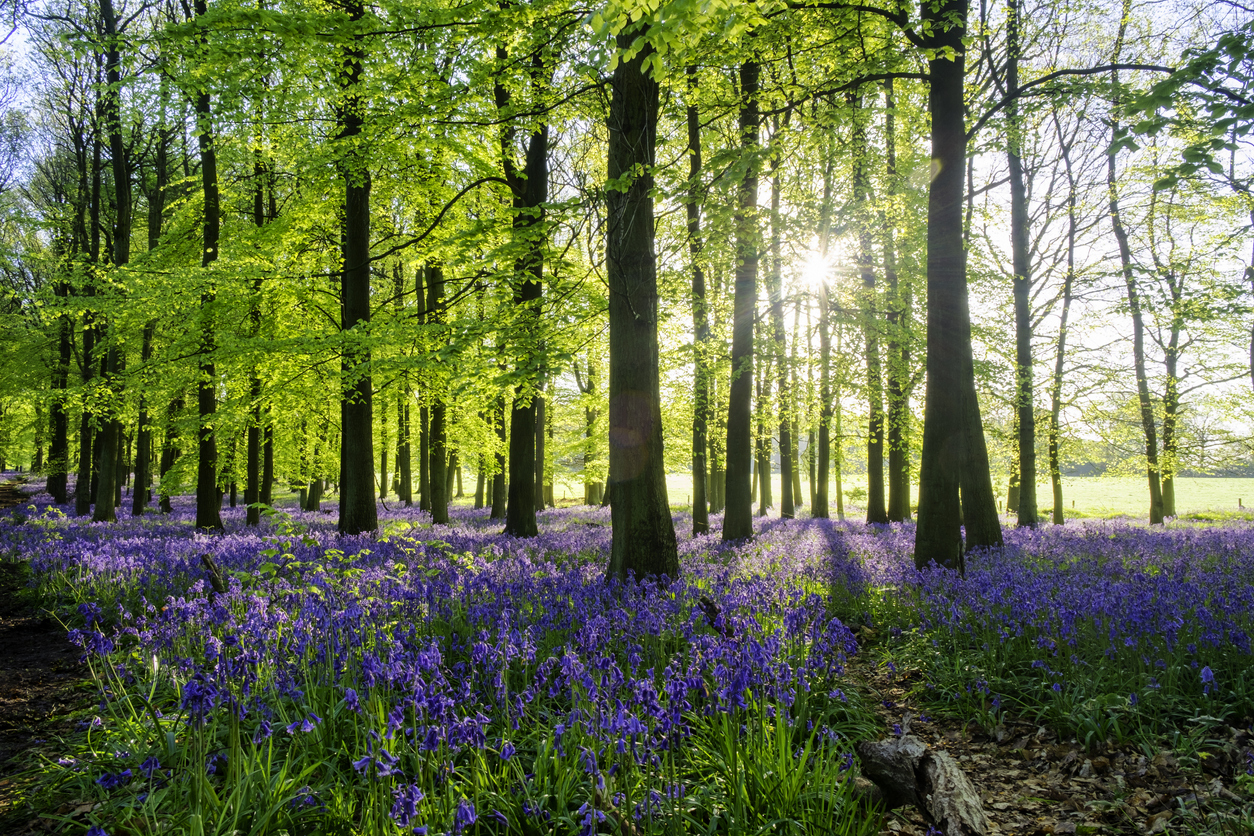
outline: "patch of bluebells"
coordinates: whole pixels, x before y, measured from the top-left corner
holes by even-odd
[[[826,521],[781,525],[766,520],[754,545],[732,549],[709,537],[683,541],[684,579],[636,584],[603,582],[610,533],[604,508],[542,512],[541,537],[525,540],[502,536],[484,512],[455,509],[452,525],[380,537],[341,537],[323,515],[292,514],[293,523],[245,531],[238,514],[224,509],[227,533],[211,538],[190,529],[191,507],[176,497],[176,512],[100,526],[51,515],[31,528],[0,528],[0,544],[23,542],[43,583],[61,594],[83,596],[77,640],[89,657],[109,660],[101,675],[148,688],[155,675],[169,696],[153,709],[204,734],[238,722],[246,770],[249,749],[344,751],[343,769],[368,786],[389,785],[385,811],[399,827],[459,831],[509,813],[464,802],[448,807],[477,752],[507,771],[523,746],[534,761],[540,728],[592,794],[631,771],[646,783],[664,761],[685,758],[685,744],[705,718],[763,710],[790,723],[803,702],[829,703],[856,641],[825,600],[835,576],[865,587],[869,579],[848,553],[839,527]],[[520,798],[537,817],[570,816],[585,832],[601,822],[595,806],[561,811]],[[211,594],[199,556],[210,553],[229,583],[226,594]],[[309,786],[288,790],[291,814],[326,806]],[[390,531],[430,523],[422,511],[403,509],[383,520]],[[211,780],[223,780],[226,761],[217,751],[202,754]],[[713,618],[697,604],[703,596],[715,604]],[[673,803],[681,789],[655,785]],[[148,752],[143,774],[161,768]]]
[[[0,547],[29,553],[40,582],[78,606],[82,625],[73,636],[91,657],[108,657],[121,678],[149,676],[135,660],[157,659],[175,689],[175,702],[159,707],[193,725],[239,721],[253,747],[342,746],[363,781],[390,780],[390,817],[401,827],[463,828],[475,809],[443,808],[440,819],[420,808],[461,780],[469,755],[497,753],[485,761],[510,769],[518,747],[535,752],[537,732],[593,786],[623,764],[648,772],[680,753],[701,719],[766,707],[787,717],[805,700],[843,705],[842,664],[858,645],[835,611],[865,621],[877,593],[893,610],[878,610],[895,642],[914,636],[984,659],[980,678],[963,684],[984,698],[992,681],[1001,695],[1025,698],[1006,686],[1007,665],[1039,671],[1040,700],[1063,698],[1098,671],[1114,670],[1133,710],[1168,687],[1215,699],[1228,693],[1235,672],[1250,669],[1254,533],[1247,527],[1144,528],[1111,522],[1007,531],[1004,551],[969,556],[967,576],[912,568],[913,527],[759,518],[753,543],[728,546],[714,534],[680,540],[684,578],[659,584],[603,583],[610,536],[608,510],[585,508],[541,511],[539,538],[506,538],[484,512],[455,507],[448,526],[430,527],[429,514],[396,508],[381,518],[389,537],[340,536],[333,517],[300,511],[251,531],[243,526],[243,509],[223,509],[226,534],[212,537],[193,532],[191,500],[175,497],[175,513],[97,525],[46,513],[31,525],[0,524]],[[675,788],[659,784],[635,795],[634,818],[660,815]],[[210,553],[228,579],[228,593],[212,596],[199,556]],[[548,820],[550,810],[524,797],[516,811]],[[292,795],[296,807],[317,805],[306,787]],[[1182,663],[1193,668],[1187,680],[1170,672]],[[573,823],[595,828],[586,809]]]

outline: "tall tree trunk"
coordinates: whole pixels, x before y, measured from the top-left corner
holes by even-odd
[[[535,470],[534,474],[536,505],[537,510],[542,510],[546,503],[545,492],[546,446],[546,408],[547,396],[542,388],[538,388],[535,399],[535,412],[536,416],[535,429]],[[543,385],[548,386],[546,381]]]
[[[792,429],[793,409],[785,331],[783,290],[782,227],[780,212],[780,176],[778,171],[779,159],[776,153],[771,160],[771,242],[770,299],[774,355],[777,376],[779,449],[781,476],[781,495],[780,516],[784,519],[795,518],[794,470],[795,466]],[[769,478],[770,472],[768,455],[768,466],[765,472]],[[784,127],[789,123],[785,117]]]
[[[726,457],[726,508],[722,533],[723,542],[743,540],[753,537],[751,479],[752,433],[751,406],[754,378],[753,345],[757,287],[758,250],[757,186],[758,182],[756,158],[759,144],[759,89],[760,65],[752,59],[741,64],[739,73],[741,90],[739,125],[741,150],[749,165],[740,184],[735,222],[736,230],[736,259],[731,358],[731,380],[728,401]]]
[[[1010,99],[1007,109],[1008,136],[1007,149],[1011,203],[1011,229],[1016,352],[1015,408],[1017,419],[1017,434],[1019,489],[1016,510],[1019,526],[1035,527],[1038,521],[1036,474],[1033,364],[1031,351],[1032,329],[1030,300],[1032,281],[1029,247],[1029,222],[1026,184],[1022,161],[1023,124],[1018,111],[1020,39],[1020,0],[1009,0],[1007,32],[1007,93]]]
[[[508,126],[502,129],[500,138],[503,168],[513,196],[513,233],[524,252],[515,265],[517,280],[513,301],[520,314],[519,343],[520,362],[531,368],[543,365],[535,355],[542,353],[540,330],[544,245],[547,235],[544,206],[548,190],[548,124],[541,124],[532,131],[527,140],[523,170],[520,174],[514,161],[515,128]],[[510,417],[508,500],[506,510],[505,533],[521,537],[532,537],[538,534],[536,509],[543,496],[536,491],[536,425],[540,380],[531,380],[520,384],[516,389]],[[498,111],[508,109],[510,94],[499,77],[494,88]],[[498,48],[498,58],[503,64],[508,57],[504,48]]]
[[[493,422],[497,435],[498,443],[497,447],[498,451],[495,455],[495,465],[491,482],[491,504],[490,519],[504,519],[506,515],[507,498],[506,493],[506,459],[503,451],[507,448],[508,441],[505,420],[505,399],[502,395],[497,398],[493,413]]]
[[[488,459],[486,455],[481,453],[478,459],[476,485],[473,508],[477,510],[485,507],[485,494],[487,482]]]
[[[118,45],[119,34],[112,0],[100,0],[99,7],[105,42],[105,87],[100,100],[101,113],[108,136],[114,191],[113,263],[115,267],[124,267],[129,261],[132,213],[131,177],[127,150],[120,119],[121,60]],[[111,402],[101,421],[99,438],[101,462],[93,522],[111,522],[116,520],[114,500],[120,486],[115,466],[119,456],[122,427],[118,412],[119,404]],[[120,338],[114,325],[107,320],[101,320],[101,335],[106,349],[104,385],[111,394],[110,401],[116,400],[121,384],[118,375],[120,368]]]
[[[342,101],[337,107],[338,139],[345,149],[338,164],[344,180],[343,263],[341,283],[341,330],[351,333],[341,361],[341,433],[338,531],[347,535],[377,530],[378,523],[374,492],[372,381],[369,373],[370,349],[352,343],[364,330],[370,318],[370,209],[371,177],[368,162],[360,146],[366,100],[360,89],[365,57],[364,37],[358,30],[344,48],[340,72]],[[366,17],[363,0],[343,0],[341,7],[355,25]]]
[[[214,354],[216,347],[214,312],[215,288],[211,280],[201,295],[201,337],[197,391],[198,427],[198,455],[196,501],[196,528],[204,530],[222,530],[218,484],[218,457],[215,427],[217,376]],[[212,126],[212,107],[209,92],[197,92],[194,99],[198,148],[200,157],[203,200],[202,268],[207,268],[218,258],[221,216],[215,138]],[[196,18],[203,18],[206,13],[206,0],[195,0]]]
[[[858,239],[858,264],[862,287],[860,302],[864,336],[868,408],[867,443],[867,491],[866,522],[871,523],[885,523],[889,522],[885,500],[884,467],[884,431],[883,380],[880,347],[878,293],[874,268],[872,214],[870,210],[870,179],[867,162],[867,135],[861,97],[853,99],[853,131],[851,137],[854,155],[853,176],[853,198],[857,215]]]
[[[610,476],[612,539],[607,577],[621,579],[665,576],[675,580],[680,574],[675,533],[668,501],[664,465],[659,369],[657,285],[652,174],[659,105],[658,83],[645,72],[644,61],[653,55],[647,42],[632,58],[619,62],[612,75],[607,173],[611,183],[626,180],[625,187],[607,190],[606,266],[609,292],[610,351],[609,400]],[[647,24],[640,23],[617,35],[619,50],[628,49],[636,38],[644,39]]]
[[[447,476],[449,462],[446,425],[447,409],[444,392],[445,380],[435,380],[431,388],[431,398],[429,434],[431,503],[430,508],[433,524],[447,524],[449,520],[448,511],[449,502]],[[426,277],[428,322],[439,330],[443,326],[445,281],[442,265],[428,264]],[[435,337],[437,344],[443,335],[437,330]]]
[[[81,414],[79,438],[79,461],[75,492],[75,516],[85,516],[90,513],[94,495],[92,488],[94,473],[93,463],[98,452],[94,444],[96,425],[90,410],[84,407]],[[99,266],[100,261],[101,196],[102,180],[102,147],[98,137],[93,137],[91,163],[91,194],[88,213],[89,221],[90,250],[88,256],[90,264]],[[86,390],[95,376],[96,350],[96,334],[94,318],[88,310],[83,318],[82,355],[81,364],[83,386]],[[96,295],[93,280],[89,274],[83,291],[88,297]]]
[[[419,407],[419,432],[420,438],[419,445],[420,449],[419,456],[420,467],[419,480],[419,510],[431,511],[430,414],[430,408],[425,404]],[[429,393],[429,387],[425,387],[423,394],[424,401]]]
[[[689,179],[686,205],[688,246],[691,263],[692,291],[692,310],[694,330],[694,395],[692,437],[692,494],[693,536],[707,534],[709,530],[709,501],[707,493],[707,438],[710,403],[709,364],[710,330],[706,299],[705,276],[700,261],[703,244],[701,236],[701,185],[702,153],[699,112],[696,102],[698,67],[690,64],[687,68],[689,101],[686,112],[689,165]]]
[[[919,569],[933,562],[956,570],[964,567],[960,512],[979,529],[980,537],[971,534],[972,545],[994,545],[983,540],[1000,540],[1000,529],[987,466],[981,474],[975,466],[984,437],[975,392],[963,233],[963,205],[966,140],[964,118],[964,38],[968,0],[943,0],[936,8],[924,3],[923,18],[933,26],[929,45],[938,50],[929,62],[929,111],[932,122],[932,176],[928,198],[927,265],[928,305],[927,328],[927,381],[920,477],[920,500],[914,559]],[[965,492],[965,507],[959,508],[959,485]],[[959,21],[942,32],[945,21]],[[992,531],[986,522],[991,514]]]
[[[402,388],[397,399],[398,437],[398,499],[407,507],[412,507],[412,468],[410,412],[410,392],[408,378],[402,378]]]
[[[267,418],[263,430],[262,474],[260,490],[260,502],[269,506],[273,506],[274,458],[274,431],[273,424],[267,408]]]
[[[69,419],[65,396],[72,354],[72,319],[63,313],[57,320],[57,350],[52,375],[53,396],[50,405],[50,423],[51,435],[49,446],[47,490],[57,504],[65,504],[68,499],[69,439]],[[53,292],[61,299],[68,298],[70,289],[67,281],[56,281]]]
[[[754,439],[756,471],[759,499],[758,516],[765,516],[773,505],[771,450],[771,436],[768,424],[771,397],[770,361],[769,357],[757,366],[756,394],[755,405],[756,423]]]
[[[820,376],[818,406],[817,453],[811,478],[812,484],[811,516],[815,518],[829,518],[829,475],[831,447],[831,425],[833,414],[832,401],[831,336],[830,331],[831,307],[829,290],[825,276],[819,287],[818,311],[819,353]],[[832,162],[830,158],[825,161],[819,233],[821,255],[826,258],[830,234],[832,199]]]
[[[886,191],[893,216],[882,212],[885,280],[888,286],[887,403],[888,492],[887,518],[894,523],[910,519],[909,391],[910,365],[909,329],[912,304],[910,289],[901,283],[897,268],[895,231],[897,202],[900,191],[896,153],[895,100],[893,82],[890,78],[885,84],[885,107]]]
[[[1120,255],[1120,265],[1125,284],[1129,309],[1133,326],[1133,356],[1142,428],[1144,433],[1150,502],[1149,516],[1151,524],[1161,524],[1165,520],[1161,488],[1156,425],[1153,404],[1150,396],[1145,359],[1143,318],[1139,293],[1134,274],[1128,234],[1123,224],[1118,201],[1117,178],[1117,149],[1114,142],[1118,135],[1118,122],[1112,119],[1111,124],[1112,143],[1107,152],[1107,183],[1109,212]],[[1130,0],[1124,0],[1122,16],[1112,62],[1117,62],[1121,51],[1130,9]],[[1112,84],[1118,96],[1118,74],[1112,71]]]
[[[380,462],[378,478],[379,488],[379,496],[380,500],[387,499],[390,449],[389,451],[389,435],[387,415],[387,408],[382,408],[380,414]]]
[[[246,438],[246,481],[245,486],[246,526],[256,526],[260,524],[262,433],[262,383],[259,364],[254,363],[249,383],[250,413]],[[260,230],[266,224],[265,197],[268,175],[268,168],[261,158],[261,151],[257,150],[254,157],[253,223]],[[259,273],[254,279],[250,299],[249,316],[251,337],[255,340],[260,339],[262,314],[261,309],[262,278]]]
[[[177,416],[185,407],[183,394],[179,393],[167,408],[166,427],[159,467],[160,486],[159,509],[167,514],[172,512],[171,496],[173,488],[166,477],[181,454],[178,444]]]
[[[1050,397],[1051,401],[1048,452],[1053,502],[1052,521],[1055,525],[1064,525],[1064,503],[1060,464],[1060,453],[1062,393],[1070,310],[1073,294],[1075,274],[1075,252],[1078,229],[1076,185],[1070,158],[1071,142],[1064,138],[1055,116],[1055,124],[1068,182],[1067,266],[1063,286],[1061,311]]]

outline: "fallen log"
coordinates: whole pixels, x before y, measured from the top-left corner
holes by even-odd
[[[989,825],[978,793],[969,779],[951,756],[942,751],[933,750],[909,732],[909,716],[902,724],[903,732],[899,737],[858,743],[855,748],[860,758],[863,772],[881,791],[888,808],[909,805],[916,807],[948,836],[984,836]]]

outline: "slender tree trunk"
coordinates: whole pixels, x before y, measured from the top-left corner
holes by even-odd
[[[201,295],[201,338],[197,392],[198,426],[198,454],[196,504],[196,528],[217,531],[223,530],[220,514],[220,495],[218,489],[218,457],[215,427],[217,376],[214,354],[216,347],[214,304],[216,291],[211,280]],[[210,95],[205,91],[195,94],[197,137],[201,166],[203,202],[202,268],[208,268],[218,257],[221,220],[215,137],[212,128],[212,111]],[[196,0],[195,12],[198,19],[206,14],[206,0]]]
[[[779,449],[781,476],[781,495],[780,516],[784,519],[795,518],[794,452],[792,431],[793,409],[785,331],[783,289],[782,226],[780,214],[780,176],[778,172],[779,156],[773,156],[771,162],[771,244],[770,299],[774,355],[777,376]],[[765,472],[769,480],[770,470],[768,454]]]
[[[181,451],[178,445],[177,415],[183,410],[185,405],[182,392],[169,405],[167,409],[166,427],[161,458],[159,464],[160,488],[159,507],[162,512],[167,514],[172,512],[171,496],[173,488],[167,480],[167,475],[181,455]]]
[[[58,341],[56,359],[52,376],[53,396],[50,405],[50,418],[51,436],[49,446],[47,490],[57,504],[65,504],[68,498],[69,442],[69,419],[65,398],[72,355],[72,319],[63,313],[57,320]],[[69,287],[67,282],[59,281],[54,285],[54,291],[59,298],[68,298]]]
[[[1075,251],[1078,227],[1075,180],[1072,173],[1070,157],[1070,144],[1064,141],[1059,130],[1059,139],[1068,179],[1067,267],[1063,287],[1059,329],[1056,347],[1054,369],[1051,390],[1051,414],[1049,432],[1049,462],[1053,501],[1052,522],[1056,525],[1064,525],[1064,503],[1060,464],[1060,454],[1062,391],[1070,308],[1072,300],[1075,274]]]
[[[535,405],[536,420],[535,427],[535,448],[536,464],[534,476],[536,504],[537,510],[542,510],[546,504],[545,488],[546,452],[546,415],[547,395],[543,393],[543,389],[539,389],[536,394]]]
[[[478,460],[477,475],[474,503],[474,508],[477,510],[485,507],[485,496],[487,480],[488,459],[486,455],[481,453]]]
[[[1133,329],[1133,356],[1142,428],[1144,433],[1150,502],[1149,516],[1151,524],[1161,524],[1165,520],[1161,488],[1157,436],[1153,404],[1150,396],[1145,359],[1143,318],[1139,293],[1134,274],[1128,234],[1123,224],[1118,201],[1117,176],[1117,150],[1113,144],[1118,135],[1118,123],[1112,119],[1111,128],[1112,145],[1107,152],[1107,182],[1109,211],[1113,230],[1119,249],[1121,271],[1124,279]],[[1123,0],[1124,11],[1112,61],[1117,61],[1121,50],[1130,8],[1130,0]],[[1112,85],[1118,89],[1117,73],[1112,72]]]
[[[378,479],[379,487],[379,496],[381,500],[387,498],[390,453],[389,446],[389,435],[387,415],[387,408],[382,408],[380,414],[380,447],[379,458],[380,458]]]
[[[342,101],[337,107],[338,138],[346,148],[339,162],[345,189],[344,205],[343,266],[341,282],[341,330],[351,333],[350,340],[363,331],[370,318],[370,212],[371,176],[366,158],[358,143],[363,127],[365,100],[360,88],[365,57],[364,35],[356,31],[344,49],[340,71]],[[346,346],[341,364],[341,438],[338,530],[347,535],[377,530],[378,523],[374,492],[373,415],[369,349],[351,342]],[[343,0],[341,7],[354,24],[364,20],[366,12],[363,0]]]
[[[610,181],[627,180],[624,189],[607,189],[606,265],[609,293],[610,353],[609,397],[610,477],[612,536],[607,578],[679,577],[676,537],[668,503],[663,452],[658,336],[658,307],[652,174],[659,105],[658,84],[646,72],[644,62],[653,52],[647,44],[631,58],[620,62],[612,75],[607,171]],[[617,35],[619,49],[629,48],[637,36],[643,39],[645,24],[638,24]]]
[[[753,537],[751,479],[752,433],[751,406],[754,379],[753,344],[757,288],[758,246],[757,192],[758,179],[755,159],[759,144],[759,88],[760,64],[751,59],[740,66],[741,99],[739,118],[741,152],[750,162],[740,185],[736,218],[736,260],[731,359],[731,381],[728,401],[726,459],[726,509],[722,533],[723,542],[743,540]]]
[[[926,397],[920,479],[920,500],[914,559],[919,569],[932,563],[961,570],[964,566],[960,514],[964,510],[967,524],[977,523],[981,536],[970,535],[973,545],[994,545],[980,541],[1001,538],[988,470],[976,472],[979,451],[968,448],[983,447],[983,433],[975,394],[963,234],[963,206],[966,141],[964,118],[964,38],[968,5],[966,0],[944,0],[936,7],[924,6],[924,19],[934,24],[930,45],[938,50],[929,62],[929,111],[932,121],[932,177],[929,190],[927,276],[928,292]],[[942,21],[956,19],[963,22],[941,32]],[[965,508],[960,509],[959,489],[973,488],[965,497]],[[990,513],[994,532],[986,527]]]
[[[100,0],[99,9],[106,43],[104,56],[106,86],[100,97],[100,109],[109,143],[114,193],[113,265],[123,268],[129,261],[132,213],[132,197],[128,154],[120,119],[121,60],[118,45],[118,30],[112,0]],[[93,522],[111,522],[116,520],[114,501],[119,486],[115,465],[118,458],[122,429],[118,413],[118,404],[110,402],[101,418],[99,437],[100,466]],[[119,395],[120,348],[115,326],[107,320],[100,320],[100,334],[105,350],[103,384],[111,394],[111,401]]]
[[[493,421],[498,439],[498,451],[495,455],[495,466],[491,482],[491,504],[490,519],[505,519],[507,499],[506,490],[506,459],[503,451],[507,448],[508,441],[505,422],[505,399],[503,395],[498,397],[494,410]]]
[[[419,408],[420,462],[419,487],[419,510],[431,511],[431,486],[430,411],[428,406],[424,405]],[[424,398],[429,394],[429,386],[428,391],[424,393]]]
[[[767,421],[771,400],[770,362],[769,357],[757,366],[756,395],[756,422],[754,442],[756,457],[756,471],[759,500],[758,516],[765,516],[773,505],[771,450],[771,438]]]
[[[686,206],[688,243],[691,262],[694,336],[694,396],[692,438],[692,495],[693,536],[707,534],[709,530],[709,503],[707,493],[707,438],[710,402],[709,366],[710,332],[704,274],[700,261],[703,244],[701,236],[701,205],[702,193],[700,180],[702,164],[699,112],[696,102],[698,67],[691,64],[687,69],[689,100],[686,110],[689,163],[689,180]]]
[[[882,213],[885,280],[888,286],[887,406],[888,486],[887,518],[894,523],[910,519],[909,391],[910,363],[909,328],[912,304],[909,289],[901,283],[897,269],[895,230],[897,203],[900,190],[896,159],[895,100],[893,82],[891,78],[885,83],[886,103],[885,134],[887,195],[892,217],[886,212]]]
[[[260,490],[260,500],[264,505],[273,506],[274,458],[274,431],[273,424],[270,419],[269,410],[267,410],[267,418],[263,430],[262,476]]]
[[[1007,109],[1008,134],[1007,153],[1010,183],[1012,260],[1014,273],[1013,292],[1015,317],[1016,369],[1015,407],[1017,419],[1018,475],[1020,484],[1016,509],[1019,526],[1035,527],[1038,520],[1036,474],[1033,363],[1031,351],[1032,331],[1030,296],[1032,281],[1029,247],[1029,224],[1026,182],[1021,158],[1023,131],[1016,97],[1019,91],[1020,15],[1019,0],[1008,0],[1007,92],[1011,99]]]
[[[246,447],[246,481],[245,486],[246,526],[257,526],[260,522],[261,485],[262,467],[262,383],[259,364],[254,364],[249,384],[250,406],[250,419],[247,426]],[[253,223],[260,230],[266,224],[265,195],[269,169],[262,160],[259,150],[255,152],[254,163]],[[261,308],[262,278],[260,274],[254,278],[249,308],[250,332],[253,339],[258,340],[261,334]]]
[[[811,516],[815,518],[829,518],[829,476],[831,445],[831,423],[833,415],[831,367],[832,359],[830,327],[831,317],[831,308],[828,284],[825,277],[819,286],[818,315],[820,381],[819,386],[818,410],[817,453],[814,460],[814,469],[811,475],[812,507]],[[832,162],[830,157],[825,161],[823,181],[823,197],[820,212],[819,238],[821,255],[826,259],[830,234],[832,203]]]
[[[444,393],[445,380],[437,380],[432,387],[432,400],[429,431],[431,504],[430,508],[433,524],[447,524],[449,520],[448,511],[449,500],[447,477],[449,463],[446,425],[447,411]],[[428,322],[438,329],[442,328],[444,316],[444,286],[445,282],[442,265],[428,264],[426,277]],[[438,342],[442,335],[437,329],[435,337]]]

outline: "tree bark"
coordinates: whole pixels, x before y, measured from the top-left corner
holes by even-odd
[[[701,207],[702,193],[700,181],[702,161],[699,112],[696,100],[698,66],[687,66],[689,101],[686,111],[689,164],[689,180],[686,206],[688,242],[692,277],[692,310],[694,329],[694,396],[692,438],[692,495],[693,537],[709,533],[709,503],[707,493],[707,440],[710,403],[710,356],[710,333],[704,273],[700,261],[703,244],[701,236]]]
[[[1119,249],[1121,271],[1124,279],[1133,329],[1133,356],[1142,428],[1144,433],[1150,502],[1149,515],[1151,524],[1161,524],[1164,520],[1163,496],[1161,492],[1160,471],[1154,410],[1150,395],[1145,361],[1143,317],[1139,293],[1134,274],[1128,234],[1123,224],[1118,201],[1117,178],[1117,149],[1113,143],[1118,135],[1118,122],[1111,119],[1112,143],[1107,152],[1107,182],[1109,211],[1113,230]],[[1122,47],[1131,0],[1123,0],[1124,14],[1121,21],[1112,62],[1117,60]],[[1112,85],[1117,91],[1119,82],[1117,72],[1112,71]]]
[[[854,157],[853,174],[853,193],[858,231],[858,264],[862,285],[860,302],[864,336],[868,407],[867,444],[867,492],[866,523],[885,523],[889,521],[885,499],[884,468],[884,434],[883,380],[880,350],[878,291],[874,269],[872,215],[870,209],[870,186],[867,162],[867,134],[861,98],[852,98],[853,120],[852,144]]]
[[[1011,203],[1011,228],[1016,354],[1015,408],[1016,412],[1019,489],[1016,508],[1019,527],[1036,527],[1038,519],[1036,483],[1035,431],[1033,365],[1031,349],[1032,331],[1030,300],[1032,281],[1029,247],[1029,224],[1026,183],[1021,159],[1023,131],[1016,97],[1019,91],[1020,19],[1019,0],[1009,0],[1007,10],[1007,95],[1011,98],[1007,108],[1008,137],[1007,148]]]
[[[513,233],[523,250],[515,265],[516,282],[514,302],[520,317],[517,339],[521,365],[531,368],[543,367],[538,356],[542,351],[540,332],[544,242],[547,237],[544,206],[548,191],[548,124],[541,124],[532,131],[527,140],[523,172],[519,174],[513,158],[514,127],[503,128],[500,136],[503,168],[513,196]],[[535,537],[538,533],[536,518],[537,503],[543,499],[536,491],[536,423],[540,381],[533,379],[517,385],[510,418],[508,500],[506,510],[505,533],[521,537]],[[494,88],[498,111],[507,109],[511,97],[499,77]],[[507,57],[504,48],[498,48],[498,59],[503,62]]]
[[[493,420],[498,440],[498,451],[495,455],[495,466],[491,482],[491,504],[490,519],[505,519],[507,499],[506,492],[506,459],[503,451],[507,448],[508,439],[505,421],[505,399],[502,394],[496,401],[493,414]]]
[[[784,519],[795,518],[794,470],[795,466],[792,428],[793,414],[784,318],[783,290],[782,227],[780,212],[780,181],[778,156],[773,156],[771,162],[771,245],[770,298],[774,356],[777,378],[779,452],[781,473],[780,517]],[[770,471],[769,465],[765,472],[769,479]]]
[[[923,17],[933,26],[928,45],[937,51],[929,62],[929,111],[932,121],[932,177],[928,198],[927,265],[928,304],[927,327],[927,380],[920,476],[920,502],[915,548],[915,563],[920,569],[932,563],[959,570],[964,568],[960,515],[964,510],[967,523],[977,522],[981,537],[972,537],[973,545],[993,545],[978,541],[1001,538],[989,472],[975,472],[983,437],[975,391],[963,232],[963,206],[966,141],[964,118],[964,38],[968,0],[944,0],[937,7],[924,4]],[[965,509],[960,509],[959,489],[973,489],[966,497]],[[995,536],[983,526],[991,512]]]
[[[447,524],[449,520],[448,511],[449,500],[447,478],[449,464],[446,426],[447,410],[443,389],[445,382],[439,379],[432,385],[429,429],[431,498],[430,507],[433,524]],[[443,324],[444,304],[444,281],[443,267],[438,264],[428,264],[426,281],[428,322],[437,329],[435,336],[437,342],[442,338],[439,330]]]
[[[756,159],[759,143],[759,89],[760,65],[753,59],[741,64],[739,73],[741,90],[739,125],[741,151],[748,159],[748,167],[739,187],[736,217],[736,261],[731,354],[731,379],[728,401],[726,457],[726,508],[722,532],[723,542],[744,540],[753,537],[751,480],[752,434],[752,413],[751,406],[754,379],[753,344],[757,288],[758,248],[757,190],[758,181]]]
[[[644,60],[653,53],[647,42],[632,58],[620,62],[612,74],[607,169],[609,181],[619,187],[607,189],[606,267],[609,290],[610,353],[609,396],[609,481],[612,533],[608,578],[624,579],[665,576],[675,580],[679,575],[677,544],[667,496],[664,464],[659,369],[657,285],[652,172],[656,142],[659,101],[658,83],[645,72]],[[624,50],[646,35],[648,25],[642,22],[617,35],[618,48]]]
[[[220,496],[217,483],[218,457],[215,427],[217,374],[214,358],[216,347],[214,316],[215,286],[211,279],[201,295],[201,338],[197,392],[198,436],[198,455],[196,501],[196,528],[204,530],[219,531],[223,529],[220,513]],[[212,109],[210,94],[202,91],[194,95],[198,146],[201,165],[203,203],[202,268],[207,268],[218,259],[221,217],[215,138],[212,127]],[[195,0],[196,18],[203,18],[206,13],[206,0]]]
[[[818,313],[819,357],[820,373],[817,442],[817,454],[814,461],[814,470],[811,476],[812,505],[811,516],[815,518],[829,518],[829,474],[831,451],[831,424],[833,416],[832,398],[831,339],[830,329],[831,309],[829,288],[825,276],[819,287]],[[830,233],[832,198],[832,162],[830,158],[825,163],[819,234],[821,255],[826,258]]]
[[[890,522],[901,522],[910,518],[909,392],[910,360],[909,330],[912,302],[909,287],[902,284],[897,270],[895,230],[897,203],[900,187],[897,169],[896,149],[895,100],[893,82],[890,78],[885,84],[886,106],[885,128],[886,188],[891,215],[887,212],[881,213],[883,224],[884,269],[889,308],[887,316],[888,333],[886,386],[887,396],[888,498],[886,514]]]
[[[338,139],[345,147],[338,164],[345,188],[341,297],[341,330],[350,333],[341,364],[341,426],[338,530],[345,535],[377,530],[378,523],[374,492],[372,381],[369,372],[370,350],[354,342],[363,335],[370,319],[370,215],[371,177],[367,161],[358,143],[363,130],[365,101],[360,89],[365,58],[364,35],[355,31],[343,52],[340,76],[342,100],[337,107]],[[366,12],[363,0],[344,0],[341,7],[354,25],[364,19]]]

